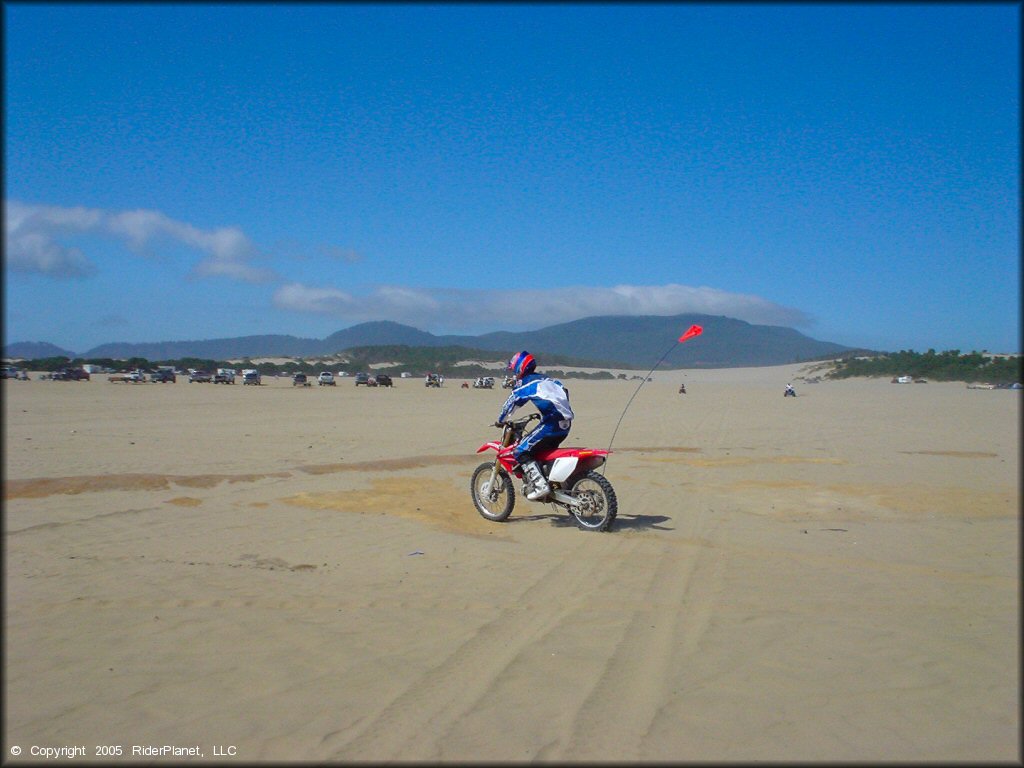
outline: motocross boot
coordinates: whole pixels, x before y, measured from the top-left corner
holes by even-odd
[[[526,499],[533,501],[542,499],[550,493],[550,487],[546,479],[543,475],[537,462],[535,461],[528,461],[521,465],[526,476],[529,486],[526,493]]]

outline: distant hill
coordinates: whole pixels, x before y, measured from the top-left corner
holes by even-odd
[[[78,355],[39,343],[33,348],[46,354],[22,354],[29,346],[25,343],[7,345],[4,356],[30,359],[65,353],[68,357],[125,359],[135,356],[156,361],[192,357],[221,360],[248,357],[311,357],[332,355],[357,347],[396,345],[412,347],[464,347],[495,352],[505,356],[524,348],[543,358],[545,354],[591,361],[607,367],[642,368],[652,366],[691,324],[703,325],[704,334],[676,347],[665,360],[664,367],[729,367],[777,365],[842,355],[853,348],[813,339],[790,328],[752,324],[723,316],[684,314],[672,316],[596,316],[525,332],[496,332],[479,335],[435,335],[412,327],[388,321],[362,323],[337,332],[324,339],[303,338],[287,335],[264,335],[193,341],[173,341],[154,343],[113,343],[100,345]]]
[[[443,337],[439,337],[412,327],[389,321],[376,321],[363,323],[331,334],[321,342],[323,354],[327,354],[356,347],[390,345],[398,344],[411,347],[419,347],[452,346],[443,341]],[[469,340],[475,337],[458,337]]]
[[[498,332],[476,337],[474,346],[489,349],[521,349],[571,355],[588,359],[623,362],[635,367],[653,366],[690,325],[697,324],[704,328],[704,333],[675,348],[665,360],[665,367],[733,367],[778,365],[841,354],[851,349],[842,345],[812,339],[790,328],[752,324],[723,316],[688,314],[672,316],[601,316],[582,319],[523,333]]]
[[[255,335],[250,336],[204,340],[145,343],[110,343],[97,346],[83,353],[82,358],[102,358],[125,359],[133,357],[141,357],[150,360],[168,360],[189,357],[220,360],[249,356],[286,357],[303,357],[321,355],[324,344],[323,340],[304,338],[287,335]]]
[[[53,357],[75,357],[75,353],[61,348],[47,342],[19,342],[4,346],[3,354],[4,358],[32,360]]]

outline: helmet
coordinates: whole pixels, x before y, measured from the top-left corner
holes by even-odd
[[[516,379],[521,379],[526,375],[533,372],[536,366],[536,362],[534,358],[531,354],[524,350],[511,358],[507,367],[508,370],[512,371]]]

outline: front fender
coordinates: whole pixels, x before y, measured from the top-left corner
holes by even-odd
[[[482,445],[476,452],[481,453],[489,449],[498,452],[502,449],[501,443],[496,441],[492,441]]]

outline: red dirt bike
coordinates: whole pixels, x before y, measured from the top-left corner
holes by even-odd
[[[604,464],[609,450],[559,447],[553,450],[536,452],[534,456],[551,488],[550,494],[538,502],[548,504],[552,503],[566,510],[581,529],[592,531],[609,531],[617,513],[617,499],[611,483],[594,469]],[[509,517],[516,502],[512,475],[523,481],[523,473],[513,457],[514,449],[523,437],[526,425],[541,417],[535,413],[525,418],[504,423],[501,440],[484,443],[476,453],[492,450],[496,452],[495,461],[483,463],[474,470],[471,481],[471,492],[474,504],[480,515],[489,521],[502,522]]]

